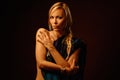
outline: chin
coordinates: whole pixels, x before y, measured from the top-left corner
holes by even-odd
[[[52,30],[59,31],[63,29],[56,28]]]

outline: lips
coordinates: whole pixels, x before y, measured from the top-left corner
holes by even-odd
[[[53,29],[56,30],[62,30],[62,28],[58,26],[55,27],[54,25]]]
[[[57,29],[61,27],[59,26],[55,25],[51,26],[54,28],[52,29]]]

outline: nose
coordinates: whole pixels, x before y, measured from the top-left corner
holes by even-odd
[[[54,18],[54,24],[57,24],[57,20],[58,19]]]

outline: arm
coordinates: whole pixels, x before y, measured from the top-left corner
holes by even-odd
[[[46,61],[46,49],[43,44],[38,41],[38,39],[39,29],[36,34],[36,44],[35,51],[36,61],[39,68],[42,68],[52,70],[60,70],[61,68],[61,66],[57,64],[50,62]]]
[[[48,49],[55,60],[56,62],[57,63],[65,65],[65,67],[70,67],[72,64],[73,60],[75,60],[75,66],[78,62],[78,57],[80,52],[80,48],[73,52],[73,53],[69,58],[67,62],[68,63],[63,63],[62,60],[63,58],[53,45],[51,45],[51,47],[46,48]]]
[[[70,66],[68,66],[66,64],[63,65],[66,65],[66,66],[64,66],[66,70],[67,73],[69,74],[73,74],[77,73],[77,72],[79,68],[79,66],[75,64],[79,63],[78,62],[78,57],[80,53],[80,48],[76,50],[75,50],[71,56],[69,58],[67,62],[68,62]],[[49,50],[54,59],[55,59],[61,62],[62,65],[63,63],[61,61],[59,58],[63,56],[59,55],[58,51],[54,48],[54,46],[50,48],[49,49]]]
[[[65,70],[69,73],[72,71],[78,70],[79,66],[76,66],[75,63],[77,63],[78,59],[78,54],[79,56],[80,49],[77,49],[70,57],[68,61],[64,59],[56,49],[53,44],[52,40],[50,39],[48,31],[44,29],[40,29],[38,32],[38,36],[37,34],[38,39],[37,39],[39,44],[42,44],[43,47],[48,49],[56,62],[56,64],[61,65],[60,68],[62,65],[62,69],[63,67],[67,69]],[[46,62],[46,66],[48,63],[49,62]],[[43,50],[42,48],[41,50]]]
[[[51,47],[46,48],[50,51],[50,52],[52,56],[56,62],[58,64],[64,67],[70,67],[70,65],[60,54],[52,44]]]
[[[54,59],[57,64],[62,66],[63,67],[69,67],[70,66],[68,62],[65,60],[64,59],[56,49],[53,44],[53,42],[50,37],[49,34],[49,32],[48,31],[44,29],[40,29],[38,32],[38,35],[37,35],[39,43],[42,43],[43,45],[44,46],[49,50]]]
[[[80,53],[80,48],[76,50],[75,50],[73,54],[70,56],[68,60],[69,64],[72,64],[72,61],[75,60],[75,66],[78,62],[78,60]]]

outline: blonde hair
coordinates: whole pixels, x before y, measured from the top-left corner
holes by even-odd
[[[65,29],[64,33],[65,31],[65,39],[62,41],[67,44],[67,53],[69,56],[71,48],[72,44],[71,45],[72,33],[71,29],[72,23],[72,18],[70,10],[67,4],[63,2],[58,2],[54,4],[53,4],[51,8],[50,7],[48,16],[49,18],[52,11],[60,8],[64,10],[66,19],[65,26],[64,31]],[[49,30],[53,30],[52,29],[51,25],[48,19]]]

